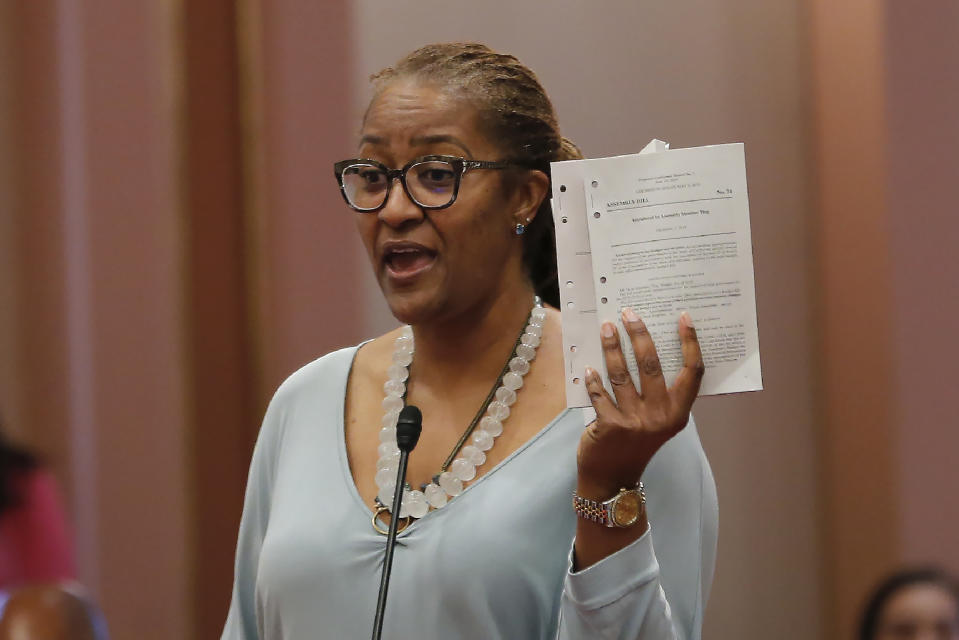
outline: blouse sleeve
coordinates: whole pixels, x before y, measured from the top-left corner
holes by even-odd
[[[238,537],[235,562],[235,574],[230,607],[221,640],[255,640],[263,637],[258,621],[256,609],[256,586],[261,548],[268,528],[273,489],[276,454],[279,449],[281,413],[275,396],[264,419],[252,457]]]
[[[701,639],[703,614],[712,580],[716,549],[718,517],[716,487],[692,418],[686,428],[657,452],[643,476],[647,491],[647,512],[650,525],[644,535],[626,547],[579,572],[572,572],[572,552],[560,604],[557,640],[583,640],[590,638],[629,640],[697,640]]]
[[[673,625],[672,614],[660,581],[659,566],[652,547],[651,532],[647,529],[646,533],[633,543],[582,571],[568,573],[561,601],[557,640],[577,640],[589,638],[612,638],[636,640],[665,640],[682,638]]]

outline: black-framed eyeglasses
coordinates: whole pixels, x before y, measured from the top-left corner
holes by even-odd
[[[335,163],[334,170],[342,195],[349,206],[358,212],[374,212],[380,210],[386,203],[394,181],[398,178],[410,199],[424,209],[434,210],[447,208],[456,201],[462,176],[470,170],[479,169],[501,170],[511,168],[522,168],[519,164],[503,161],[476,161],[454,156],[440,155],[428,155],[412,160],[400,169],[392,169],[377,161],[369,159],[350,159]]]

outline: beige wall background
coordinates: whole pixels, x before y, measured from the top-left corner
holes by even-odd
[[[680,147],[738,141],[746,144],[765,392],[699,400],[695,412],[719,488],[721,519],[718,565],[704,630],[704,638],[848,638],[864,593],[882,573],[904,562],[935,561],[959,571],[959,508],[951,498],[959,473],[951,458],[959,443],[949,399],[959,343],[951,334],[959,311],[956,198],[959,132],[959,10],[951,0],[933,0],[918,14],[901,2],[769,0],[454,3],[426,0],[149,2],[145,0],[43,0],[0,4],[0,406],[9,432],[43,453],[58,473],[71,509],[82,578],[102,604],[117,638],[215,638],[228,600],[235,533],[253,434],[270,392],[289,372],[317,355],[392,327],[328,169],[332,161],[349,155],[368,95],[366,76],[419,45],[436,40],[473,39],[516,54],[537,72],[556,104],[564,132],[593,157],[636,151],[654,136]]]
[[[959,27],[959,3],[936,2],[936,11],[911,12],[899,3],[889,2],[885,46],[888,79],[886,93],[889,140],[886,169],[888,173],[893,302],[896,327],[892,339],[897,365],[892,379],[899,404],[896,420],[900,427],[897,445],[903,449],[899,469],[903,510],[903,543],[907,560],[922,561],[938,557],[951,558],[954,567],[959,564],[953,527],[959,522],[959,502],[942,498],[959,485],[959,467],[951,457],[952,447],[939,447],[935,443],[950,442],[959,423],[949,402],[958,377],[954,363],[959,361],[959,341],[951,334],[959,317],[959,281],[955,248],[959,245],[959,226],[955,217],[959,163],[954,157],[959,145],[959,49],[955,36]]]

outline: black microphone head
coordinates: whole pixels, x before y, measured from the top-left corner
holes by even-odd
[[[422,429],[422,415],[420,411],[416,406],[410,405],[405,405],[398,416],[396,431],[397,446],[402,451],[411,452],[416,445]]]

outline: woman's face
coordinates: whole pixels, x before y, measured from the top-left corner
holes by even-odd
[[[908,586],[895,593],[885,604],[880,615],[876,640],[959,640],[959,605],[952,594],[940,586],[926,583]]]
[[[539,201],[533,205],[530,187],[505,190],[502,170],[472,170],[463,175],[455,203],[443,210],[424,210],[410,200],[398,180],[394,182],[385,206],[376,213],[356,213],[356,223],[379,283],[393,314],[402,321],[413,324],[489,307],[496,298],[523,279],[521,239],[513,233],[516,223],[535,214]],[[372,101],[365,118],[358,156],[376,160],[391,168],[400,168],[413,159],[432,154],[448,155],[483,161],[502,160],[504,154],[481,131],[476,110],[445,92],[413,80],[397,80],[388,86]]]

